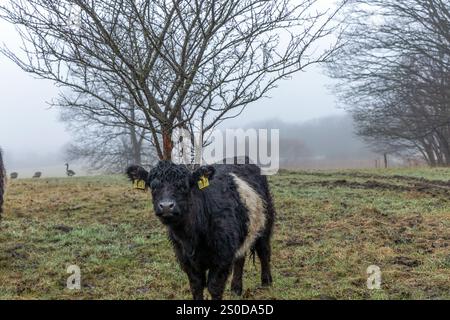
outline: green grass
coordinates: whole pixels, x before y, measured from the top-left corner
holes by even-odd
[[[243,299],[450,299],[450,169],[423,169],[362,170],[290,172],[286,171],[269,178],[278,214],[273,237],[273,263],[274,285],[269,289],[261,288],[259,282],[259,263],[254,264],[247,260]],[[9,183],[3,220],[0,224],[0,299],[191,299],[187,278],[177,264],[164,228],[155,218],[151,208],[149,195],[132,189],[124,177],[117,176],[63,179],[15,180]],[[77,264],[82,271],[82,291],[66,290],[67,266]],[[368,265],[378,265],[382,272],[381,290],[369,290],[366,285]],[[236,298],[227,289],[225,299]]]

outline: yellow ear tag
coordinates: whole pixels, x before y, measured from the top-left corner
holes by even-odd
[[[199,181],[198,182],[198,186],[200,190],[201,190],[209,186],[209,181],[207,177],[203,176],[201,176]]]
[[[134,180],[134,185],[133,183],[134,189],[145,190],[146,190],[146,184],[144,180]]]

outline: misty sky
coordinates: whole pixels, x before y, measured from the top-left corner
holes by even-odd
[[[70,133],[66,131],[63,123],[58,121],[58,110],[50,108],[47,102],[58,95],[58,88],[52,83],[48,81],[37,79],[23,71],[4,56],[0,54],[0,145],[16,167],[24,167],[31,160],[39,163],[39,159],[54,159],[53,163],[46,163],[52,165],[62,162],[61,150],[71,139]],[[272,118],[276,118],[289,122],[301,122],[312,119],[337,114],[341,114],[345,112],[337,108],[335,98],[327,87],[331,80],[326,77],[320,67],[316,66],[295,75],[292,80],[279,83],[279,87],[270,93],[273,98],[261,100],[250,105],[239,118],[228,121],[225,125],[235,127],[243,124]],[[9,48],[18,49],[20,45],[20,40],[16,34],[14,28],[5,22],[0,20],[0,45],[7,44]]]

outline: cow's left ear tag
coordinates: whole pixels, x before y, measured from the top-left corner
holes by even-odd
[[[201,176],[199,181],[198,182],[198,186],[200,190],[201,190],[209,186],[209,179],[205,176]]]
[[[134,180],[134,189],[142,190],[146,190],[147,188],[146,189],[146,184],[144,180]]]

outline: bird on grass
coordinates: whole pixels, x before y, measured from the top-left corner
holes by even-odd
[[[34,173],[33,178],[40,178],[42,176],[42,172],[35,172],[35,175]]]
[[[69,164],[67,163],[65,164],[66,168],[66,175],[69,177],[71,177],[75,175],[76,174],[73,170],[69,169]]]

